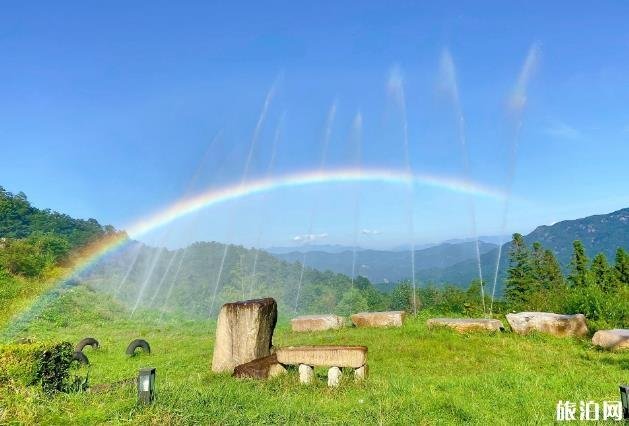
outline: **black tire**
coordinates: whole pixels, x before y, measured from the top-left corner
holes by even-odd
[[[94,349],[99,349],[99,343],[96,339],[89,337],[87,337],[83,339],[75,346],[75,351],[82,352],[85,346],[90,346]]]
[[[86,355],[80,351],[75,351],[72,358],[74,362],[75,361],[79,362],[79,364],[84,365],[89,365],[89,361]]]
[[[129,345],[126,350],[126,354],[129,356],[134,356],[137,348],[141,348],[145,353],[150,354],[151,351],[149,343],[145,340],[141,339],[134,339]]]

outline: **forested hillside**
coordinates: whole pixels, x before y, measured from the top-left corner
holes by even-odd
[[[629,207],[607,214],[589,216],[581,219],[561,221],[549,226],[540,226],[530,233],[524,236],[524,240],[529,246],[538,241],[545,249],[551,250],[558,259],[561,268],[566,274],[569,269],[574,240],[582,241],[585,250],[593,256],[602,252],[608,260],[614,259],[617,248],[629,249]],[[464,261],[444,268],[434,268],[420,271],[417,278],[423,282],[444,283],[451,283],[465,288],[471,281],[478,278],[476,259]],[[493,282],[498,252],[497,248],[480,256],[484,282]],[[502,291],[508,265],[507,254],[510,248],[511,242],[503,244],[498,278],[499,291]]]
[[[0,187],[0,324],[24,307],[30,300],[46,290],[51,283],[61,274],[64,266],[71,263],[72,257],[80,256],[80,249],[91,242],[117,232],[113,227],[100,225],[95,219],[84,220],[71,218],[70,216],[49,210],[41,210],[31,205],[24,193],[13,194]]]
[[[301,264],[282,261],[265,252],[232,245],[227,246],[216,242],[197,242],[183,249],[173,250],[151,247],[138,243],[132,243],[125,249],[102,260],[84,277],[84,281],[93,288],[110,293],[131,308],[150,308],[168,311],[183,311],[196,316],[214,315],[224,302],[261,297],[275,297],[282,313],[318,313],[335,312],[348,315],[352,310],[383,309],[388,307],[388,298],[377,291],[366,278],[359,277],[353,281],[348,276],[331,272],[322,272],[309,268],[302,269]]]

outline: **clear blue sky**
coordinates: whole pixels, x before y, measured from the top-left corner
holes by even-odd
[[[391,68],[398,66],[404,77],[411,161],[416,172],[465,177],[453,109],[440,88],[440,56],[449,48],[456,68],[474,181],[501,189],[508,185],[512,121],[507,104],[531,45],[539,45],[539,62],[529,83],[512,189],[513,197],[505,231],[530,232],[536,225],[629,207],[629,3],[622,1],[594,2],[394,2],[337,1],[331,2],[183,2],[108,2],[100,4],[81,2],[4,3],[0,21],[0,185],[13,192],[24,191],[36,206],[123,227],[170,204],[187,194],[240,181],[246,155],[265,97],[273,84],[276,89],[251,160],[251,179],[267,171],[274,132],[282,113],[285,118],[274,174],[319,168],[324,120],[333,100],[338,99],[338,112],[332,131],[327,168],[355,164],[351,124],[358,110],[362,115],[362,165],[401,169],[405,167],[400,110],[386,90]],[[360,245],[386,247],[408,242],[407,188],[378,184],[336,185],[284,190],[213,207],[146,236],[147,241],[178,245],[195,240],[216,240],[263,246],[295,244],[291,238],[304,233],[328,234],[323,243],[352,243],[356,230],[369,229],[378,232],[359,234]],[[415,240],[427,242],[472,235],[468,196],[432,188],[416,187],[414,199]],[[500,234],[503,204],[496,200],[477,198],[478,234]],[[198,176],[193,178],[214,136],[221,132]]]

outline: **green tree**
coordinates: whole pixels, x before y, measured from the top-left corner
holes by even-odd
[[[615,276],[613,270],[609,264],[606,257],[603,253],[598,253],[594,258],[590,269],[590,273],[592,278],[593,284],[602,290],[607,292],[610,291],[616,287],[615,282]]]
[[[344,316],[348,316],[354,313],[360,312],[364,312],[369,310],[368,302],[358,289],[354,288],[349,288],[343,295],[337,307],[337,314]]]
[[[616,251],[615,258],[614,272],[617,280],[620,284],[625,286],[629,286],[629,253],[622,248],[618,248]]]
[[[390,309],[393,310],[402,310],[410,313],[413,312],[413,294],[411,285],[407,282],[402,282],[395,287],[391,294]]]
[[[542,288],[550,290],[561,289],[565,289],[565,280],[559,263],[553,252],[550,250],[544,250],[542,265]]]
[[[573,243],[573,253],[570,265],[570,273],[568,277],[568,281],[572,287],[586,287],[588,280],[588,260],[583,243],[579,240],[575,240]]]
[[[525,304],[528,296],[533,286],[534,280],[531,254],[521,234],[515,233],[512,240],[509,256],[509,265],[505,288],[505,298],[510,305],[515,306],[521,306]]]

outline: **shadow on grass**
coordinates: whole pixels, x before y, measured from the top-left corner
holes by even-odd
[[[606,351],[601,349],[595,349],[596,353],[600,354],[601,356],[594,357],[590,354],[584,354],[580,355],[581,359],[592,362],[599,362],[608,365],[612,366],[617,367],[622,370],[629,370],[629,357],[614,356],[610,354]]]

